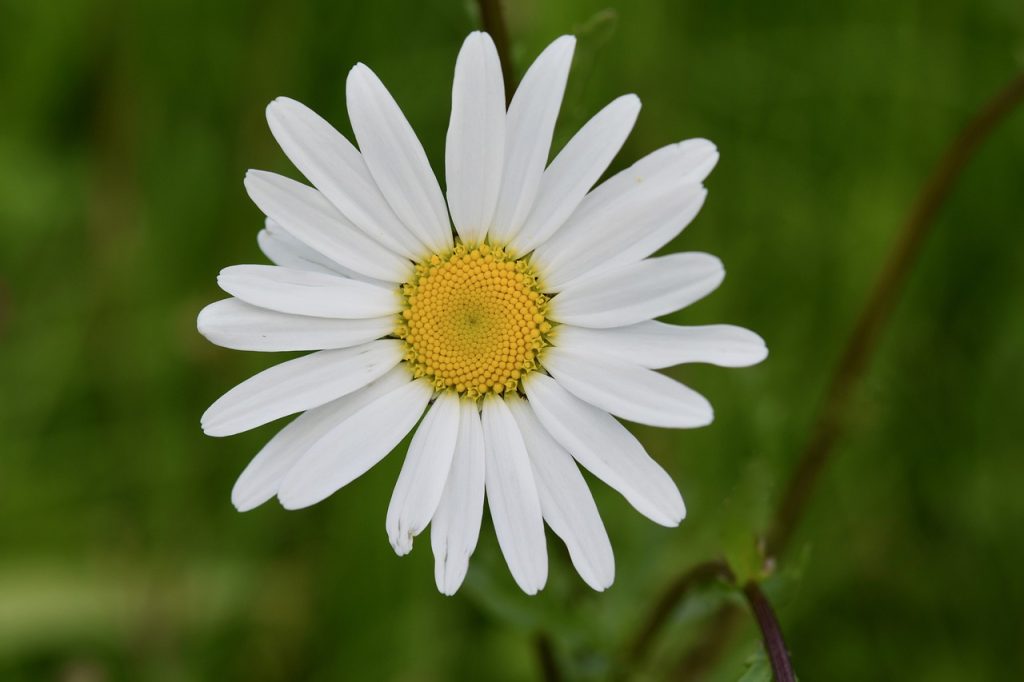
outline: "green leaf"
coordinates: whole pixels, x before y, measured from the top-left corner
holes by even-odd
[[[759,651],[746,660],[746,671],[738,678],[738,682],[772,682],[773,678],[773,672],[769,660],[763,651]]]

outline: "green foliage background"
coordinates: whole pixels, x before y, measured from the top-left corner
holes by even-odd
[[[454,59],[463,36],[477,24],[468,2],[319,2],[0,0],[0,680],[524,680],[538,676],[532,635],[546,629],[571,679],[604,680],[661,589],[674,575],[704,558],[747,555],[797,456],[851,323],[924,177],[961,124],[1024,62],[1024,5],[1017,0],[859,0],[855,2],[507,2],[518,69],[560,32],[578,32],[580,43],[556,145],[612,96],[635,91],[645,109],[615,168],[679,138],[708,136],[723,153],[704,211],[671,248],[710,251],[722,257],[730,274],[718,293],[672,319],[684,323],[733,322],[758,330],[771,347],[769,360],[750,371],[688,366],[671,372],[712,398],[716,423],[698,431],[637,430],[650,452],[672,472],[689,504],[689,518],[674,531],[653,526],[600,484],[593,485],[617,553],[617,583],[605,594],[593,594],[577,579],[553,537],[550,587],[536,599],[519,595],[501,562],[488,519],[465,587],[454,599],[436,594],[426,535],[409,558],[395,558],[384,534],[384,515],[401,459],[397,453],[322,505],[289,513],[272,503],[242,516],[228,502],[232,481],[277,425],[223,441],[202,436],[197,417],[221,392],[279,358],[213,348],[194,332],[197,310],[219,296],[214,277],[223,265],[263,261],[254,241],[261,219],[241,188],[246,167],[296,174],[267,131],[262,108],[278,94],[304,100],[348,134],[343,78],[351,64],[364,60],[388,83],[440,170]],[[856,403],[851,426],[776,577],[768,582],[802,680],[1002,680],[1023,678],[1024,444],[1024,232],[1021,218],[1024,112],[1018,110],[983,148],[945,204]],[[664,679],[726,593],[711,589],[681,608],[635,679]],[[760,644],[752,621],[746,622],[712,680],[737,680]]]

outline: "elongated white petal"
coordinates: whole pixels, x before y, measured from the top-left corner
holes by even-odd
[[[524,592],[531,595],[543,588],[547,578],[547,556],[541,507],[527,451],[518,427],[503,399],[492,396],[484,400],[482,416],[485,447],[485,477],[487,498],[498,541],[513,578]]]
[[[510,104],[506,117],[504,167],[498,201],[490,234],[492,241],[501,244],[507,243],[519,230],[529,215],[534,204],[549,155],[554,128],[564,93],[575,45],[575,37],[561,36],[548,46],[534,62],[524,76]]]
[[[601,356],[581,354],[565,348],[552,347],[545,350],[542,359],[543,365],[560,384],[578,397],[616,416],[633,422],[662,427],[693,428],[710,424],[713,419],[713,409],[709,402],[697,392],[653,370]]]
[[[609,414],[572,395],[552,378],[534,371],[525,377],[523,384],[530,403],[543,426],[579,463],[600,479],[623,495],[638,511],[657,523],[666,526],[676,526],[685,516],[685,508],[681,495],[671,478],[645,451],[637,439]]]
[[[378,280],[354,271],[330,259],[294,238],[280,225],[270,218],[265,218],[265,227],[258,235],[258,242],[261,249],[274,264],[287,268],[330,274],[392,288],[394,283]]]
[[[397,313],[401,307],[401,300],[397,290],[328,274],[264,265],[240,265],[224,268],[218,277],[218,284],[223,290],[252,305],[291,314],[352,319],[379,317]]]
[[[708,140],[696,138],[663,147],[649,154],[602,183],[587,195],[579,207],[578,212],[581,218],[592,219],[612,205],[620,202],[638,186],[660,185],[679,186],[699,186],[718,162],[719,155],[715,145]]]
[[[637,261],[652,254],[681,232],[696,215],[706,197],[706,191],[700,184],[717,162],[719,155],[713,143],[703,139],[691,139],[656,150],[601,184],[587,195],[569,219],[553,237],[538,247],[531,260],[550,291],[558,291],[569,282],[595,269]]]
[[[261,250],[273,264],[291,269],[306,270],[329,274],[348,276],[341,267],[317,253],[289,235],[278,225],[268,218],[266,222],[266,228],[259,231],[257,241]]]
[[[490,36],[481,32],[473,32],[465,39],[456,63],[452,96],[452,111],[447,135],[446,156],[447,197],[453,223],[463,242],[471,244],[482,241],[493,218],[502,176],[505,146],[505,99],[502,73],[496,49]]]
[[[459,431],[460,401],[455,393],[445,392],[439,395],[419,426],[410,444],[407,455],[392,495],[386,519],[386,527],[391,544],[398,555],[405,555],[412,549],[414,537],[426,527],[436,510],[447,480]]]
[[[387,335],[395,329],[395,317],[382,317],[354,320],[319,318],[282,313],[253,306],[231,297],[211,304],[198,313],[197,330],[210,341],[220,346],[239,350],[262,351],[301,351],[343,348],[365,343]]]
[[[408,231],[395,214],[377,186],[359,151],[331,125],[303,104],[285,97],[278,97],[267,108],[267,119],[273,134],[285,153],[298,169],[351,223],[389,249],[411,260],[418,260],[428,253],[426,247]]]
[[[454,244],[443,197],[426,155],[412,128],[397,104],[376,75],[364,64],[357,64],[349,73],[346,88],[348,109],[353,129],[366,163],[379,188],[396,214],[411,232],[435,253],[441,253]]]
[[[258,233],[257,240],[262,251],[274,264],[287,268],[330,274],[374,284],[390,287],[394,284],[369,277],[351,270],[328,258],[294,238],[282,227],[270,218],[265,218],[265,228]]]
[[[715,289],[724,278],[724,270],[720,260],[711,255],[702,253],[678,253],[611,268],[576,281],[553,298],[550,305],[550,319],[579,326],[604,328],[629,325],[678,310],[702,298]]]
[[[568,350],[600,355],[654,369],[686,363],[707,363],[725,367],[742,367],[757,364],[767,357],[768,350],[762,338],[752,331],[732,325],[680,326],[654,321],[646,321],[631,326],[608,329],[593,329],[563,324],[557,328],[555,345]]]
[[[707,191],[700,184],[684,184],[673,178],[662,182],[655,181],[639,182],[620,196],[618,201],[607,203],[601,212],[578,210],[552,238],[539,246],[531,261],[537,269],[548,291],[557,292],[588,274],[624,264],[633,263],[649,256],[679,234],[695,217],[706,199]]]
[[[513,237],[510,243],[514,251],[521,254],[528,253],[551,237],[566,221],[618,152],[632,129],[640,109],[640,100],[634,95],[625,95],[613,101],[587,122],[566,145],[543,174],[539,191],[532,209],[522,227]]]
[[[254,203],[265,213],[299,241],[348,269],[366,276],[385,281],[398,282],[407,280],[412,270],[411,262],[382,245],[354,226],[317,190],[280,175],[263,171],[250,170],[245,177],[245,186]]]
[[[287,510],[307,507],[321,501],[363,474],[387,455],[408,434],[422,414],[433,392],[431,384],[423,379],[409,382],[367,404],[323,434],[291,469],[280,485],[278,499]]]
[[[602,183],[587,195],[580,205],[574,220],[578,217],[582,220],[594,220],[605,211],[629,197],[638,187],[666,186],[670,187],[699,186],[718,162],[719,155],[715,145],[708,140],[695,138],[658,149],[639,160],[628,168],[618,173]],[[553,243],[544,247],[544,251],[553,251]]]
[[[552,529],[565,543],[573,563],[583,580],[595,590],[602,591],[614,582],[615,566],[611,544],[590,490],[572,458],[545,430],[526,401],[511,395],[506,400],[516,420],[525,443],[534,474],[544,519]]]
[[[402,359],[402,342],[392,339],[384,339],[351,348],[320,351],[278,364],[248,379],[226,393],[205,412],[201,420],[203,430],[210,436],[225,436],[246,431],[284,416],[319,406],[358,389],[384,374]]]
[[[432,550],[435,558],[435,580],[439,591],[447,595],[453,595],[462,584],[468,569],[469,559],[477,544],[482,518],[485,486],[484,439],[480,417],[475,402],[466,400],[460,404],[459,433],[448,477],[442,497],[432,520],[430,529]]]
[[[239,511],[247,511],[261,505],[275,495],[283,478],[316,441],[336,425],[378,398],[411,381],[411,376],[406,368],[398,366],[362,389],[305,412],[279,431],[256,455],[239,477],[232,491],[232,502]]]

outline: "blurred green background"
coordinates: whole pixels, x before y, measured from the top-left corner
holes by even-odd
[[[441,170],[453,63],[462,38],[478,21],[471,2],[319,2],[0,0],[0,680],[527,680],[540,676],[532,639],[543,629],[570,679],[667,679],[718,603],[736,597],[707,589],[677,611],[645,664],[624,672],[615,663],[664,586],[683,569],[709,557],[747,553],[792,470],[837,357],[862,301],[922,181],[962,123],[1024,64],[1024,4],[1017,0],[860,0],[856,2],[507,2],[517,69],[559,33],[576,32],[580,41],[556,145],[613,96],[635,91],[645,108],[614,169],[679,138],[708,136],[723,153],[704,211],[671,248],[711,251],[724,259],[730,276],[714,296],[671,318],[680,323],[730,322],[754,328],[769,341],[770,358],[749,371],[691,366],[672,371],[712,399],[718,415],[712,427],[694,431],[636,430],[650,451],[677,479],[691,512],[679,529],[656,528],[596,481],[593,486],[617,553],[617,582],[606,594],[593,593],[576,577],[553,537],[550,586],[536,599],[519,594],[501,561],[488,518],[464,589],[453,599],[436,593],[426,534],[410,557],[396,559],[384,533],[384,515],[402,457],[393,455],[342,492],[310,510],[288,513],[273,502],[243,516],[228,501],[233,480],[277,425],[226,440],[203,437],[198,416],[219,394],[279,357],[217,349],[196,334],[199,308],[220,297],[214,275],[229,263],[264,262],[254,240],[262,219],[241,188],[245,168],[265,168],[297,176],[266,130],[263,107],[278,94],[305,101],[347,133],[343,80],[351,64],[364,60],[387,82]],[[1024,112],[1017,111],[983,147],[945,203],[854,406],[852,421],[794,542],[766,589],[776,604],[799,675],[806,680],[1024,680],[1024,551],[1019,540],[1024,521],[1024,232],[1021,218]],[[737,680],[761,645],[749,617],[708,680]]]

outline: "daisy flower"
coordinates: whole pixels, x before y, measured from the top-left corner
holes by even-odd
[[[712,407],[700,394],[655,370],[690,361],[744,367],[766,357],[765,343],[753,332],[729,325],[682,327],[653,320],[705,297],[725,276],[720,260],[705,253],[681,253],[652,257],[694,218],[707,195],[702,183],[719,158],[714,144],[697,138],[661,148],[592,189],[628,136],[641,106],[635,94],[615,99],[588,121],[548,164],[551,142],[575,47],[573,36],[557,38],[532,64],[506,110],[500,62],[490,36],[477,32],[467,37],[456,60],[445,159],[446,194],[442,192],[421,144],[395,101],[369,67],[358,63],[347,77],[347,106],[358,148],[311,110],[294,100],[279,97],[266,109],[270,129],[287,156],[312,186],[269,172],[249,171],[244,186],[267,220],[258,242],[273,265],[237,265],[222,270],[217,284],[232,297],[209,305],[198,315],[198,330],[214,343],[243,351],[316,351],[273,366],[225,393],[201,418],[208,435],[229,436],[301,412],[272,438],[244,470],[231,493],[234,506],[245,512],[275,497],[289,510],[321,502],[379,462],[415,428],[386,516],[386,533],[399,556],[411,551],[413,539],[429,525],[438,590],[451,595],[461,586],[477,541],[486,497],[497,539],[515,582],[529,595],[543,588],[548,572],[544,522],[564,541],[581,579],[598,591],[613,583],[615,559],[598,510],[578,465],[620,493],[642,514],[663,526],[676,526],[686,513],[676,484],[616,417],[640,424],[687,429],[711,423]]]

